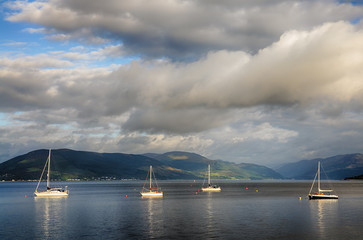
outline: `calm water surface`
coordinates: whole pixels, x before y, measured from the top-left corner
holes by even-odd
[[[111,182],[80,182],[52,183],[63,185],[67,184],[70,191],[69,198],[57,199],[35,198],[32,195],[37,183],[0,183],[0,239],[182,239],[338,239],[362,239],[363,203],[363,182],[353,182],[339,181],[330,183],[339,196],[340,200],[318,200],[310,201],[305,198],[312,182],[268,181],[221,181],[222,192],[213,193],[197,192],[202,184],[191,181],[158,181],[164,192],[164,199],[142,199],[139,193],[143,185],[143,181],[113,181]]]

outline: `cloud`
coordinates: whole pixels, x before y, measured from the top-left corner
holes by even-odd
[[[139,109],[132,112],[129,119],[122,126],[123,129],[129,131],[142,131],[154,133],[154,132],[179,133],[181,134],[205,131],[229,122],[229,115],[227,111],[219,110],[209,110],[201,108],[173,110],[171,109],[167,110],[163,110],[152,108],[146,109]]]
[[[298,136],[298,132],[290,131],[285,129],[281,129],[274,127],[269,123],[265,122],[257,126],[251,126],[251,124],[246,124],[240,129],[245,129],[241,136],[231,138],[232,142],[236,143],[238,142],[242,142],[248,139],[259,140],[266,141],[277,140],[278,142],[285,143],[287,142],[289,138]]]
[[[45,54],[38,54],[40,55],[32,56],[24,56],[18,57],[14,59],[4,58],[0,58],[0,66],[6,69],[25,69],[30,70],[28,69],[50,68],[61,68],[68,67],[72,65],[72,63],[68,61],[49,56]]]
[[[7,20],[15,22],[24,21],[40,25],[48,29],[51,34],[48,38],[57,40],[74,39],[91,43],[103,43],[107,41],[118,41],[124,45],[129,54],[139,54],[152,57],[169,57],[173,59],[195,59],[209,51],[217,51],[221,50],[234,51],[239,50],[255,53],[260,49],[268,46],[275,41],[287,30],[306,30],[326,22],[356,19],[362,17],[363,10],[362,6],[353,6],[349,4],[336,4],[336,1],[289,1],[281,0],[272,2],[268,1],[249,2],[243,1],[227,1],[222,2],[214,1],[157,1],[137,0],[129,3],[112,0],[105,3],[94,1],[71,0],[65,1],[53,0],[48,2],[14,2],[6,5],[14,10]]]
[[[323,101],[330,101],[349,104],[352,100],[361,98],[362,84],[360,77],[362,73],[361,66],[363,59],[361,52],[363,46],[360,42],[363,38],[362,32],[349,24],[342,22],[325,24],[309,32],[303,31],[291,31],[284,34],[279,41],[264,49],[260,50],[258,54],[250,57],[248,61],[237,62],[230,53],[228,57],[222,57],[227,54],[223,52],[212,53],[204,62],[218,55],[218,60],[224,65],[209,65],[210,72],[206,73],[202,69],[197,73],[200,75],[199,82],[193,86],[192,90],[188,91],[178,98],[176,105],[183,106],[205,105],[211,107],[244,107],[269,104],[275,105],[310,104]],[[245,54],[234,52],[235,55],[239,54],[239,59],[246,59]],[[211,74],[202,85],[204,74]]]
[[[125,52],[125,51],[122,45],[118,44],[119,45],[113,45],[107,46],[103,48],[98,51],[96,51],[92,52],[92,55],[102,57],[100,58],[105,58],[109,57],[116,58],[122,57],[126,55]]]
[[[254,56],[241,51],[223,51],[211,52],[200,60],[188,63],[177,63],[170,61],[153,60],[149,61],[137,60],[113,70],[105,68],[92,69],[41,69],[45,67],[66,67],[72,64],[57,57],[61,56],[70,59],[86,58],[87,54],[73,53],[60,54],[55,56],[34,56],[42,60],[35,61],[30,57],[10,60],[4,58],[0,63],[7,68],[0,70],[2,82],[7,84],[4,94],[13,100],[9,102],[22,106],[54,108],[67,108],[76,109],[79,119],[97,119],[103,116],[117,116],[129,113],[129,118],[122,127],[131,131],[170,132],[178,133],[199,132],[214,128],[230,122],[233,117],[233,109],[267,105],[284,107],[297,105],[301,109],[318,105],[322,114],[333,116],[343,110],[361,111],[363,83],[361,81],[363,58],[363,34],[359,29],[346,22],[324,24],[309,31],[288,31],[281,36],[280,40],[261,50]],[[10,67],[16,69],[17,65],[22,70],[13,72],[5,69]],[[29,73],[26,69],[38,69]],[[20,72],[27,72],[27,81],[24,75]]]
[[[12,46],[10,47],[17,46],[23,46],[27,44],[26,42],[7,42],[9,43],[4,43],[0,45],[7,46]]]
[[[27,32],[32,34],[45,33],[46,33],[44,28],[27,28],[22,31]]]
[[[6,115],[0,128],[0,149],[4,149],[3,156],[12,156],[16,153],[7,149],[21,149],[17,153],[44,147],[65,147],[95,151],[120,151],[132,153],[159,152],[174,150],[194,151],[215,159],[273,164],[281,161],[302,159],[297,157],[323,157],[346,151],[357,151],[362,140],[360,115],[363,109],[363,84],[362,80],[363,42],[362,23],[356,20],[362,16],[362,6],[339,4],[334,1],[176,1],[110,1],[106,4],[98,1],[17,1],[5,3],[9,21],[36,24],[38,28],[28,28],[20,33],[53,41],[49,46],[38,45],[36,50],[40,53],[2,50],[3,56],[0,60],[0,111]],[[1,144],[10,140],[11,144]]]
[[[136,71],[142,65],[135,68],[135,72],[145,72],[145,77],[139,76],[131,77],[132,82],[128,83],[129,91],[134,92],[138,105],[149,109],[143,112],[141,108],[132,115],[130,119],[132,123],[124,126],[139,125],[142,130],[147,124],[141,122],[148,121],[150,129],[170,129],[170,122],[175,122],[177,126],[183,118],[188,119],[188,115],[194,108],[199,114],[192,119],[198,119],[203,127],[199,130],[216,127],[215,122],[206,119],[219,119],[211,116],[221,116],[225,119],[218,124],[224,124],[228,117],[225,113],[228,109],[252,107],[261,105],[286,106],[297,106],[300,110],[319,106],[320,113],[327,116],[333,116],[343,111],[361,111],[362,107],[361,101],[362,97],[363,84],[360,79],[362,72],[361,67],[363,59],[362,50],[363,46],[361,42],[363,35],[359,30],[347,23],[340,22],[325,24],[310,31],[291,31],[284,34],[279,41],[262,50],[258,54],[251,56],[243,52],[230,52],[222,51],[210,53],[206,58],[189,64],[180,64],[162,63],[150,69]],[[210,110],[200,111],[200,107]],[[148,80],[148,76],[152,76],[152,80]],[[130,68],[128,74],[134,71]],[[193,125],[186,123],[182,126]]]
[[[202,154],[206,152],[208,148],[213,144],[213,139],[203,138],[196,136],[189,135],[183,136],[174,135],[156,134],[144,134],[133,133],[129,134],[120,136],[118,143],[118,146],[126,151],[133,148],[133,152],[138,153],[143,153],[152,152],[163,153],[171,150],[170,149],[182,151],[193,151],[198,152]]]

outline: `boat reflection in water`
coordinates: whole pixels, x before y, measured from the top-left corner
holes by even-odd
[[[160,238],[163,234],[160,230],[162,227],[164,223],[162,219],[163,213],[162,201],[157,199],[152,198],[148,198],[146,199],[147,203],[147,207],[148,217],[147,216],[148,222],[148,231],[147,235],[151,238]]]
[[[67,200],[66,198],[42,198],[34,197],[35,209],[35,218],[36,224],[41,227],[37,229],[40,230],[39,236],[42,236],[43,239],[60,239],[57,237],[64,237],[64,227],[66,220],[65,216],[65,212]]]
[[[212,200],[213,201],[212,197],[212,193],[211,192],[207,192],[206,207],[206,227],[208,230],[208,232],[213,232],[215,229],[215,222],[213,206]]]
[[[311,220],[312,228],[315,228],[318,234],[316,239],[335,239],[332,233],[329,229],[331,229],[331,226],[335,225],[338,218],[339,218],[338,209],[338,201],[335,199],[328,199],[322,200],[321,199],[314,201],[309,201],[310,210],[311,214]]]

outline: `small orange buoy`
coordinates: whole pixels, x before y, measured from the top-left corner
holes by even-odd
[[[125,195],[126,199],[128,196],[129,195]]]
[[[25,198],[27,198],[27,195],[25,195]]]

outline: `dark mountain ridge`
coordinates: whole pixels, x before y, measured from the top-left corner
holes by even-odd
[[[158,179],[196,179],[204,177],[208,163],[212,165],[213,170],[212,177],[216,179],[281,179],[281,175],[266,167],[253,164],[239,164],[218,160],[211,160],[195,153],[181,152],[170,152],[162,154],[156,154],[152,153],[144,154],[102,153],[82,151],[77,151],[69,149],[58,149],[52,150],[51,159],[51,178],[60,180],[79,179],[85,180],[102,179],[145,179],[149,166],[152,165]],[[39,178],[47,158],[49,150],[43,149],[41,150],[36,150],[9,160],[0,164],[0,180],[35,180]]]
[[[320,160],[323,170],[327,176],[324,174],[321,175],[322,179],[326,178],[338,180],[353,176],[355,176],[363,174],[363,154],[357,153],[349,154],[341,155],[325,158],[321,158],[309,160],[303,160],[293,163],[288,163],[275,170],[279,173],[286,178],[295,179],[313,179],[316,173],[317,169],[317,164]]]

